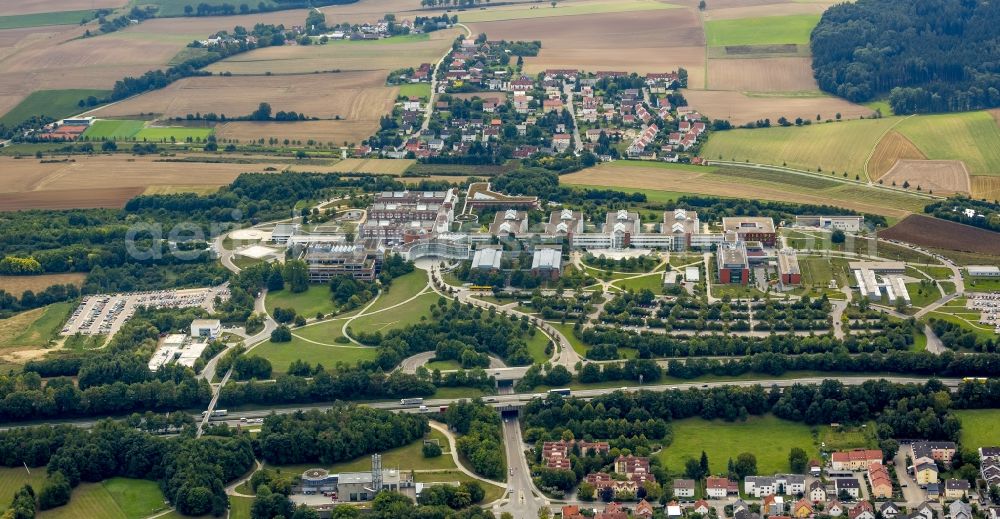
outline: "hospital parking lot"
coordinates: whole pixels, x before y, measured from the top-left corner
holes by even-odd
[[[64,335],[82,334],[87,335],[114,335],[128,319],[132,317],[137,309],[142,307],[159,308],[181,308],[200,307],[211,310],[217,296],[227,300],[229,293],[228,288],[223,287],[154,291],[113,294],[104,294],[85,296],[81,303],[74,311],[61,332]]]

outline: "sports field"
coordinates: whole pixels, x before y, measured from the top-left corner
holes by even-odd
[[[129,120],[99,120],[95,122],[84,132],[83,137],[93,140],[128,140],[132,138],[144,128],[146,123],[145,121]]]
[[[983,447],[996,446],[1000,445],[1000,429],[996,428],[1000,420],[1000,409],[977,409],[975,410],[957,410],[952,412],[960,419],[962,426],[960,439],[963,450],[973,450]]]
[[[677,8],[682,6],[650,0],[622,0],[610,1],[595,1],[557,4],[553,7],[550,3],[532,4],[528,7],[520,6],[493,8],[463,12],[458,15],[460,23],[526,19],[531,18],[556,17],[654,10]]]
[[[89,20],[93,18],[94,11],[90,10],[79,10],[77,11],[65,11],[4,16],[0,16],[0,30],[5,29],[35,27],[58,25],[75,25],[80,23],[84,19]]]
[[[757,457],[758,474],[771,474],[789,471],[788,454],[791,447],[799,447],[806,451],[811,458],[818,458],[819,454],[808,426],[800,423],[782,420],[770,415],[760,417],[753,416],[742,422],[707,421],[699,418],[686,419],[673,422],[673,443],[659,454],[660,460],[671,474],[682,474],[687,459],[699,459],[702,451],[707,453],[711,474],[725,474],[729,458],[735,459],[740,453],[751,452]],[[747,441],[751,438],[767,438],[767,441]]]
[[[203,141],[208,138],[212,134],[214,130],[210,128],[168,127],[147,127],[137,132],[134,136],[134,140],[146,142],[187,142],[189,139],[194,142]]]
[[[42,90],[33,92],[17,105],[0,118],[0,124],[8,126],[14,126],[35,115],[43,115],[55,119],[59,119],[77,114],[86,110],[78,107],[79,100],[92,96],[99,98],[106,96],[109,92],[104,90],[82,89],[70,89],[66,90]]]
[[[820,16],[812,14],[799,14],[786,16],[775,16],[706,21],[705,26],[707,41],[709,47],[734,45],[804,44],[808,44],[812,29],[818,24]]]

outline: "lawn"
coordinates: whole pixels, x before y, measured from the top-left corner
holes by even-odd
[[[437,302],[440,296],[435,293],[426,293],[409,302],[385,311],[369,315],[364,315],[352,321],[349,326],[352,331],[373,333],[379,331],[384,332],[394,329],[402,328],[408,325],[421,323],[421,317],[427,316],[429,318],[429,307]]]
[[[737,45],[807,44],[812,30],[819,23],[820,15],[805,14],[801,15],[778,16],[721,20],[713,20],[705,22],[706,39],[709,47]]]
[[[132,138],[143,129],[145,125],[145,121],[135,120],[99,120],[95,122],[84,132],[83,137],[93,140],[128,140]]]
[[[6,347],[43,346],[59,332],[75,305],[69,302],[64,302],[53,304],[40,309],[36,309],[18,314],[8,319],[0,320],[0,346]]]
[[[935,115],[924,115],[908,118],[895,129],[912,141],[929,159],[952,160],[963,160],[971,175],[1000,175],[1000,148],[997,144],[1000,140],[1000,127],[990,113],[983,111]]]
[[[1000,291],[1000,279],[979,278],[971,277],[965,277],[964,280],[966,290],[970,292],[981,292]]]
[[[570,323],[562,324],[558,322],[546,321],[549,325],[564,335],[566,339],[577,353],[582,356],[585,356],[589,348],[578,338],[574,335],[574,324]]]
[[[230,504],[229,519],[251,519],[251,508],[255,498],[235,496],[229,496]]]
[[[657,272],[647,275],[634,278],[615,281],[613,285],[621,288],[627,290],[639,291],[645,289],[651,290],[655,294],[662,294],[663,284],[663,277],[662,273]]]
[[[575,4],[551,6],[547,3],[531,7],[521,7],[506,9],[488,9],[472,10],[458,13],[459,21],[464,23],[551,17],[642,11],[676,8],[680,6],[649,0],[617,0],[613,1],[599,1]]]
[[[20,15],[4,16],[0,16],[0,30],[7,29],[47,26],[58,25],[75,25],[79,24],[84,20],[90,20],[94,18],[94,11],[90,10],[79,10],[75,11],[63,11],[43,13],[35,13]]]
[[[462,472],[457,470],[444,470],[442,471],[416,473],[414,477],[415,482],[426,483],[433,483],[437,482],[450,483],[459,483],[469,481],[478,481]],[[479,481],[483,488],[486,492],[482,503],[485,504],[495,501],[503,496],[505,489],[497,485],[489,484]]]
[[[329,286],[324,284],[311,284],[305,292],[294,293],[287,289],[273,292],[269,291],[266,296],[265,305],[269,313],[273,313],[275,308],[293,308],[300,315],[313,319],[319,311],[325,314],[331,313],[337,308],[332,300]]]
[[[870,423],[863,427],[854,427],[844,426],[836,428],[828,426],[823,426],[819,427],[818,434],[819,441],[825,444],[825,449],[829,451],[838,450],[844,450],[858,448],[877,448],[878,444],[878,440],[875,434],[874,424]]]
[[[450,453],[451,447],[443,433],[432,429],[426,439],[437,439],[444,452],[441,457],[431,458],[424,458],[422,454],[423,440],[419,440],[404,446],[382,452],[382,462],[384,468],[397,468],[402,471],[452,469],[456,467]],[[350,461],[338,463],[328,468],[331,473],[350,472],[360,472],[371,471],[371,456],[365,455]]]
[[[800,447],[808,453],[810,458],[818,458],[818,452],[809,427],[800,423],[782,420],[770,415],[760,417],[750,417],[744,422],[707,421],[699,418],[686,419],[673,422],[673,443],[659,454],[660,460],[672,474],[682,473],[686,459],[698,459],[703,450],[709,458],[711,474],[725,473],[729,457],[735,459],[741,452],[751,452],[757,457],[758,474],[771,474],[789,471],[788,456],[790,447]],[[748,438],[766,438],[766,441],[747,441]]]
[[[944,309],[939,309],[926,314],[926,318],[934,318],[955,324],[964,329],[971,331],[976,335],[984,339],[994,339],[997,335],[993,332],[993,328],[978,324],[979,316],[961,316],[955,315],[954,309],[948,312],[942,311]]]
[[[134,135],[134,140],[145,142],[186,142],[189,138],[193,141],[203,141],[209,137],[215,130],[211,128],[166,127],[149,127],[141,130]]]
[[[1000,430],[997,426],[1000,421],[1000,409],[978,409],[974,410],[957,410],[952,412],[960,421],[962,426],[960,435],[960,439],[963,450],[973,450],[982,447],[996,446],[1000,445]]]
[[[454,370],[458,370],[462,369],[460,362],[455,360],[442,360],[440,361],[436,361],[428,362],[425,366],[428,370],[432,371],[436,369],[443,371]]]
[[[415,271],[400,277],[393,279],[389,287],[383,290],[376,303],[371,307],[370,312],[392,307],[411,298],[420,292],[426,286],[428,281],[427,274],[422,270],[415,270]]]
[[[407,97],[416,97],[424,99],[429,99],[431,91],[429,83],[410,83],[408,84],[399,85],[399,95]]]
[[[16,467],[12,468],[0,467],[0,512],[3,512],[10,504],[12,495],[25,484],[31,484],[36,493],[40,491],[44,485],[47,475],[45,467],[30,468],[30,475],[24,467]]]
[[[320,345],[293,337],[292,342],[282,343],[265,342],[253,349],[252,354],[268,359],[271,363],[275,373],[286,373],[291,362],[298,360],[302,360],[312,364],[321,363],[326,368],[331,368],[338,362],[344,362],[353,366],[357,361],[366,360],[375,360],[377,350],[373,347],[350,347],[330,345]]]
[[[86,517],[116,519],[140,519],[167,507],[157,482],[123,478],[113,478],[99,483],[82,483],[73,490],[70,502],[64,506],[38,513],[38,519],[54,519]]]
[[[80,89],[68,89],[66,90],[42,90],[33,92],[16,106],[0,118],[0,125],[12,127],[36,115],[43,115],[57,120],[77,114],[87,110],[77,106],[80,100],[91,96],[102,98],[111,93],[104,90]]]
[[[940,292],[936,286],[932,284],[931,285],[918,283],[906,283],[906,287],[911,299],[912,306],[918,307],[922,308],[934,302],[942,297]]]
[[[153,481],[117,477],[101,482],[102,485],[129,519],[145,517],[166,507],[165,499],[157,483]]]
[[[535,364],[543,364],[549,360],[549,356],[545,354],[545,348],[550,342],[547,336],[536,329],[533,336],[527,336],[527,344],[529,353],[530,353]]]

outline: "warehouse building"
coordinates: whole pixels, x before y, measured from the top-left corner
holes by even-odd
[[[967,274],[972,277],[986,277],[995,278],[1000,277],[1000,267],[993,265],[970,265],[966,267]]]

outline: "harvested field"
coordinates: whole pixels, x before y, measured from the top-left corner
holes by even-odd
[[[288,139],[306,142],[310,139],[324,143],[341,144],[345,142],[357,144],[373,135],[379,126],[378,116],[374,119],[351,121],[336,121],[330,120],[320,121],[280,122],[232,122],[216,127],[216,136],[220,139],[236,139],[240,142],[247,142],[262,139],[276,138],[280,140]]]
[[[418,65],[423,62],[434,63],[443,55],[460,32],[456,29],[432,32],[429,37],[418,35],[366,42],[339,41],[321,45],[269,47],[238,55],[211,65],[205,69],[212,72],[229,72],[235,75],[262,75],[268,72],[275,74],[308,74],[330,71],[382,70],[384,77],[390,70]]]
[[[894,239],[925,247],[935,248],[1000,256],[1000,233],[926,216],[913,214],[909,216],[894,226],[880,233],[880,237]]]
[[[878,179],[890,171],[900,159],[909,159],[918,160],[927,158],[911,141],[901,134],[895,131],[889,131],[877,144],[869,160],[867,167],[868,176],[872,179]]]
[[[30,290],[36,293],[43,291],[50,286],[64,284],[72,284],[78,286],[82,286],[83,282],[86,277],[86,273],[64,273],[60,274],[51,274],[27,276],[0,276],[0,289],[10,294],[13,294],[19,297],[24,291]]]
[[[571,23],[557,17],[474,23],[468,24],[474,34],[485,32],[490,38],[514,40],[542,40],[543,46],[538,57],[524,59],[526,71],[532,73],[549,68],[576,68],[590,70],[628,70],[642,73],[687,68],[692,86],[700,87],[704,70],[704,35],[696,8],[685,8],[626,13],[574,16]]]
[[[962,161],[942,160],[918,160],[900,159],[890,171],[880,179],[887,185],[901,186],[907,181],[913,190],[918,186],[925,192],[931,191],[935,194],[949,194],[958,193],[969,194],[971,190],[969,174]]]
[[[601,1],[589,1],[569,3],[565,2],[554,7],[549,5],[511,6],[465,11],[458,14],[460,22],[467,23],[551,17],[562,17],[595,14],[606,14],[624,12],[658,10],[676,8],[680,6],[653,0],[605,0]]]
[[[219,190],[219,186],[195,185],[150,185],[143,191],[142,195],[163,195],[188,193],[202,196],[214,193]]]
[[[840,113],[843,119],[856,119],[863,115],[867,117],[873,113],[871,109],[835,97],[823,95],[792,95],[788,96],[774,95],[750,96],[740,92],[715,90],[709,91],[685,90],[684,95],[689,105],[696,108],[703,114],[711,118],[727,119],[736,125],[767,118],[771,119],[772,123],[783,116],[791,120],[800,117],[814,121],[818,113],[823,120],[835,118],[836,113]]]
[[[1000,200],[1000,177],[992,176],[971,176],[972,191],[972,195],[977,198],[995,201]]]
[[[401,160],[387,159],[345,159],[334,165],[329,171],[334,172],[371,173],[375,174],[402,175],[406,170],[416,162],[415,160],[399,159]]]
[[[253,78],[212,76],[187,78],[176,82],[167,87],[98,110],[93,114],[99,117],[124,117],[154,113],[170,118],[183,117],[189,114],[212,112],[232,118],[249,115],[263,102],[268,102],[274,111],[294,111],[323,119],[332,119],[338,116],[346,120],[375,119],[391,111],[398,89],[384,86],[386,72],[372,71],[335,74],[312,74],[296,76],[274,76]]]
[[[46,13],[64,11],[71,11],[108,8],[116,8],[121,7],[127,3],[127,0],[17,0],[19,1],[4,2],[3,9],[3,15],[19,15],[37,13]]]
[[[182,48],[194,38],[204,38],[208,35],[221,30],[231,31],[235,26],[239,25],[249,28],[258,23],[277,24],[283,24],[287,27],[294,25],[301,25],[307,16],[307,11],[303,9],[295,9],[245,15],[170,18],[158,18],[145,21],[139,26],[130,28],[115,34],[123,34],[136,39],[154,39],[176,41],[181,44]]]
[[[821,14],[831,4],[837,2],[804,2],[782,3],[771,3],[756,5],[746,5],[741,0],[741,6],[716,8],[717,2],[712,2],[704,13],[704,17],[706,21],[782,16],[804,14],[810,14],[814,15]]]
[[[854,210],[901,218],[913,211],[920,211],[927,200],[900,193],[838,183],[818,177],[788,175],[784,178],[774,176],[773,172],[711,167],[692,167],[680,168],[667,164],[618,161],[604,164],[560,177],[560,182],[565,184],[691,193],[728,197],[745,197],[750,193],[759,199],[811,204],[830,204]]]
[[[269,166],[281,169],[282,165],[265,163],[249,165],[245,164],[159,161],[159,157],[132,157],[125,155],[78,157],[72,162],[42,163],[35,160],[0,158],[0,210],[19,210],[37,208],[120,207],[129,199],[141,193],[150,185],[178,185],[219,186],[229,184],[242,172],[262,171]]]
[[[807,45],[785,44],[776,44],[772,45],[737,45],[718,47],[712,47],[708,48],[707,55],[709,59],[739,59],[792,57],[807,58],[810,56],[809,48]]]
[[[708,59],[708,83],[705,88],[724,88],[740,91],[769,92],[818,91],[818,86],[812,74],[811,58],[803,57],[778,57],[780,58]]]
[[[1000,128],[992,115],[986,111],[936,115],[924,115],[907,118],[900,123],[896,130],[911,140],[928,158],[937,159],[962,160],[972,175],[1000,175]]]

